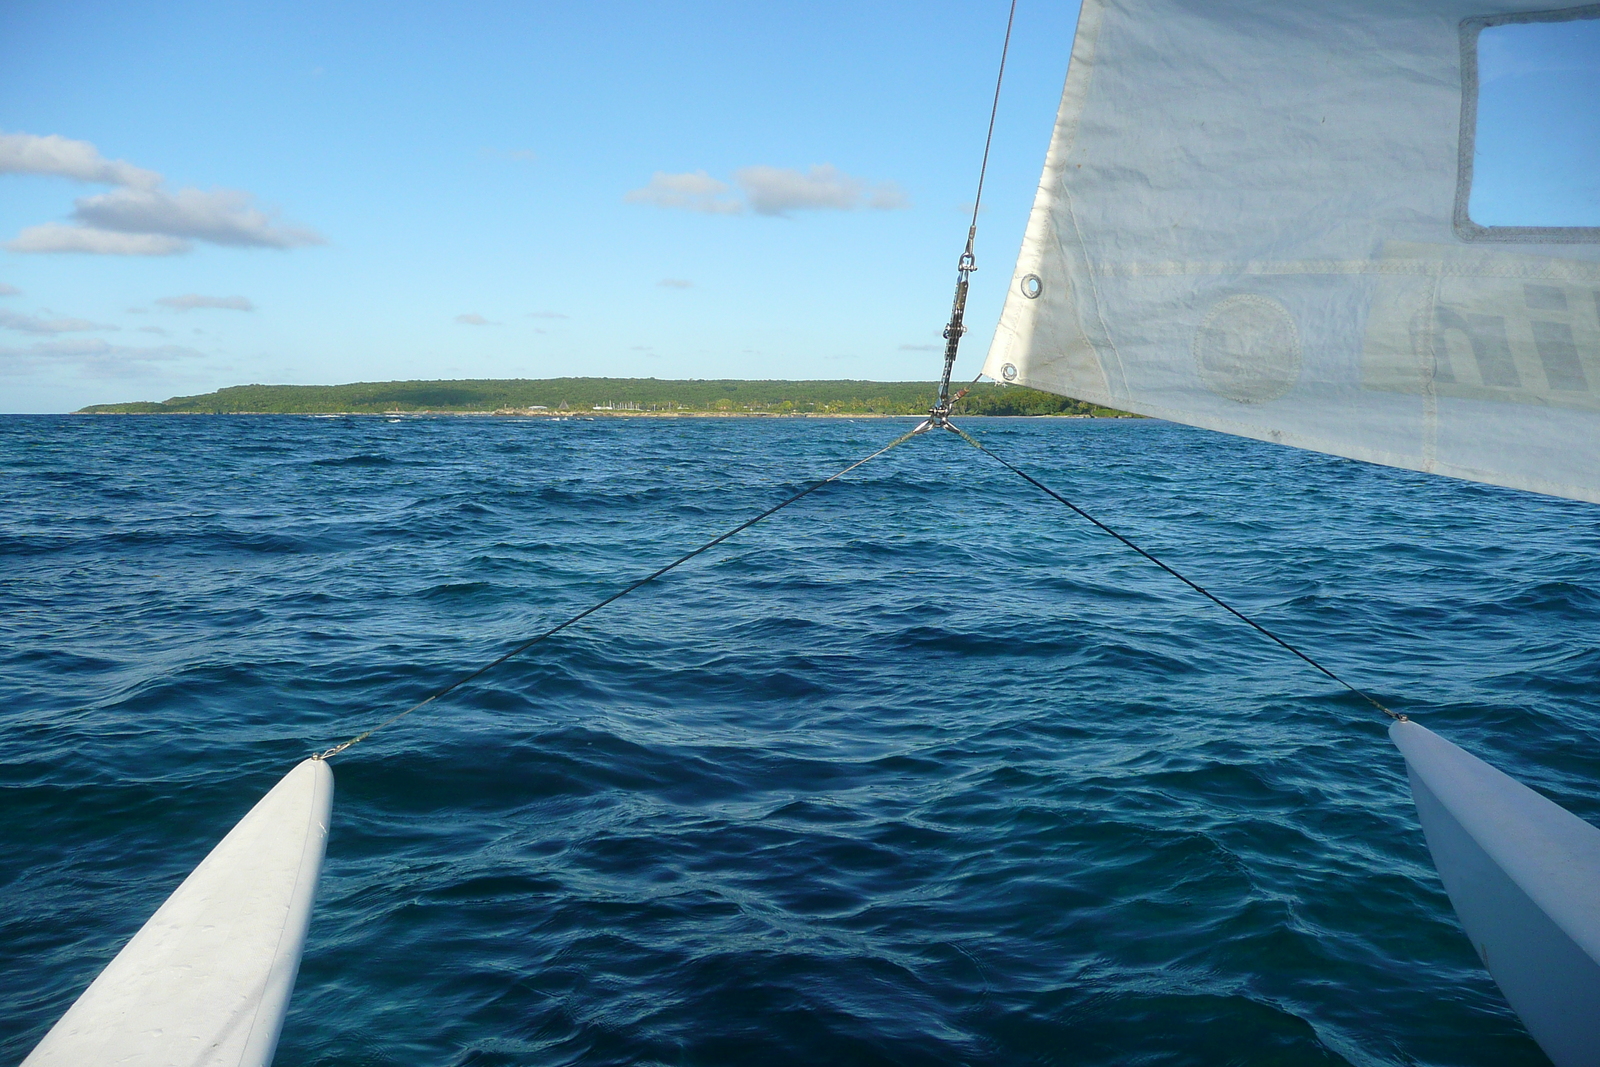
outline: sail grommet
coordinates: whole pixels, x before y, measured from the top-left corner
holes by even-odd
[[[1005,363],[1001,369],[1001,376],[1006,382],[1015,381],[1018,375],[1018,371],[1015,365],[1011,363]]]
[[[1028,299],[1037,299],[1043,294],[1043,280],[1036,274],[1030,273],[1023,276],[1019,281],[1020,292]]]

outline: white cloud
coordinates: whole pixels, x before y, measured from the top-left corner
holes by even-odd
[[[624,198],[625,202],[650,204],[654,206],[717,214],[739,214],[745,209],[739,201],[725,197],[731,187],[725,183],[711,177],[704,171],[675,174],[657,171],[647,186],[628,192]]]
[[[159,298],[154,303],[182,312],[197,309],[223,309],[250,312],[255,310],[253,303],[248,299],[242,296],[219,297],[194,294],[185,294],[179,296]]]
[[[568,319],[569,315],[550,311],[529,312],[525,317],[539,319]]]
[[[460,324],[476,326],[497,325],[499,324],[490,321],[480,314],[474,313],[464,313],[456,316],[455,321]]]
[[[0,296],[20,295],[21,290],[4,283],[0,283]]]
[[[106,161],[91,143],[58,137],[0,133],[0,173],[46,174],[117,186],[113,191],[79,198],[74,202],[73,225],[50,223],[28,227],[3,247],[14,252],[131,255],[169,255],[190,252],[194,240],[235,247],[289,248],[327,243],[314,230],[281,223],[272,212],[257,207],[252,194],[239,190],[182,188],[172,193],[162,188],[163,176],[121,161]]]
[[[648,185],[625,194],[624,201],[705,213],[738,214],[749,211],[759,215],[782,216],[797,210],[855,210],[863,207],[876,210],[894,210],[909,207],[909,201],[901,188],[892,181],[874,184],[842,172],[830,164],[820,164],[805,171],[761,165],[740,168],[733,176],[743,199],[733,193],[733,187],[701,171],[673,174],[657,171]]]
[[[119,160],[106,160],[92,143],[67,139],[57,135],[41,136],[22,133],[0,133],[0,174],[9,173],[61,176],[83,181],[139,188],[154,188],[162,182],[162,175]]]
[[[32,316],[0,311],[0,328],[40,335],[52,335],[71,332],[89,332],[105,330],[115,330],[119,327],[100,324],[81,319],[71,318],[44,319]]]
[[[909,198],[898,184],[893,182],[882,182],[872,187],[867,197],[866,206],[874,210],[900,210],[907,209],[911,206]]]
[[[757,166],[743,168],[735,173],[735,179],[744,192],[751,210],[761,215],[783,215],[792,210],[853,210],[864,205],[881,211],[909,206],[903,192],[893,183],[881,183],[869,188],[864,180],[845,174],[829,164],[821,164],[803,172],[794,169]]]
[[[39,342],[23,347],[0,346],[0,374],[23,375],[41,369],[73,364],[88,375],[103,377],[128,377],[148,373],[151,364],[203,357],[202,353],[190,348],[172,345],[145,348],[113,345],[101,339],[76,339]]]
[[[943,351],[944,346],[932,344],[902,344],[898,346],[900,351],[934,352]]]
[[[206,191],[189,188],[170,193],[159,190],[125,188],[76,200],[74,218],[87,227],[133,234],[159,234],[177,238],[191,238],[226,246],[287,248],[326,243],[321,235],[303,228],[279,225],[272,216],[254,206],[252,194],[237,190],[217,189]]]
[[[804,173],[794,169],[757,166],[743,168],[735,173],[735,178],[745,192],[751,207],[758,214],[777,215],[793,209],[825,209],[850,210],[857,206],[861,198],[861,182],[839,172],[833,166],[823,165]]]
[[[22,253],[76,253],[155,256],[184,253],[191,249],[191,242],[167,235],[122,233],[79,226],[66,226],[56,222],[25,228],[18,236],[4,245],[7,250]]]
[[[12,357],[21,354],[69,358],[105,355],[117,347],[102,339],[82,339],[44,342],[38,342],[24,348],[12,347],[0,348],[0,352]]]
[[[693,282],[688,280],[672,278],[665,278],[658,281],[657,286],[662,287],[676,289],[688,289],[693,287]]]
[[[168,335],[168,331],[164,328],[156,326],[146,326],[137,328],[139,332],[144,332],[164,336]]]

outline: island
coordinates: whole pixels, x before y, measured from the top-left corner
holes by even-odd
[[[655,416],[882,416],[925,414],[936,399],[937,383],[822,380],[813,381],[567,377],[547,379],[488,379],[370,382],[328,386],[252,384],[159,401],[93,405],[80,410],[80,414],[447,414],[548,416],[575,414],[628,417]],[[955,407],[956,413],[985,416],[1062,416],[1129,417],[1127,413],[1018,386],[984,383],[974,385]]]

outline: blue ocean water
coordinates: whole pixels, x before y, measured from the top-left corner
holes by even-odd
[[[1501,1064],[1545,1063],[1475,959],[1430,864],[1398,757],[1371,709],[947,434],[912,442],[338,758],[334,821],[319,902],[277,1064]],[[213,843],[289,768],[904,430],[898,420],[531,420],[474,418],[6,417],[0,428],[0,1062],[16,1063]],[[970,419],[967,429],[1395,707],[1600,822],[1600,509],[1231,439],[1154,421]]]

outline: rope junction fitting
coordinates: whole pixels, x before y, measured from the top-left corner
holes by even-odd
[[[958,275],[950,318],[942,333],[945,339],[944,362],[936,401],[925,420],[877,450],[832,475],[818,481],[587,608],[514,647],[497,658],[355,736],[310,757],[322,761],[338,755],[390,725],[432,703],[696,557],[917,436],[935,429],[947,430],[1197,592],[1392,719],[1407,721],[1405,716],[1394,711],[1240,611],[990,449],[949,421],[952,407],[970,392],[970,386],[950,396],[950,380],[961,338],[967,329],[963,322],[970,277],[977,268],[974,250],[976,227],[1017,1],[1012,0],[995,88],[971,221],[963,251],[958,261]]]
[[[998,107],[1000,93],[1016,8],[1016,0],[1012,0],[996,81],[971,220],[964,250],[958,261],[958,275],[950,318],[942,333],[945,340],[944,361],[936,403],[930,410],[930,421],[937,426],[947,425],[953,401],[949,394],[950,380],[961,338],[965,334],[964,315],[970,276],[977,268],[974,249],[977,222]]]
[[[814,483],[587,608],[514,647],[507,652],[358,735],[311,756],[323,761],[338,755],[381,730],[428,705],[616,601],[645,586],[692,559],[916,437],[935,429],[947,430],[1175,578],[1327,677],[1398,722],[1407,720],[1306,653],[1166,563],[1061,494],[997,454],[944,417],[934,414],[872,453],[829,476]]]
[[[1208,590],[1171,567],[1061,495],[990,450],[949,421],[951,409],[970,389],[963,389],[953,399],[949,394],[950,380],[961,337],[965,333],[964,314],[971,274],[977,269],[974,248],[977,221],[1016,8],[1016,0],[1012,0],[998,71],[972,215],[964,249],[958,261],[958,276],[950,319],[943,332],[945,340],[944,362],[937,399],[926,421],[913,430],[914,435],[936,428],[948,430],[1117,540],[1250,626],[1324,675],[1363,699],[1393,719],[1405,721],[1406,717],[1393,711],[1362,690],[1352,685],[1302,651],[1234,608]]]
[[[1207,589],[1150,553],[1061,494],[1033,477],[946,420],[942,425],[973,447],[1023,479],[1167,573],[1251,627],[1325,676],[1359,697],[1387,716],[1398,721],[1408,721],[1406,716],[1392,710],[1363,690],[1350,683],[1303,651],[1235,608]]]

